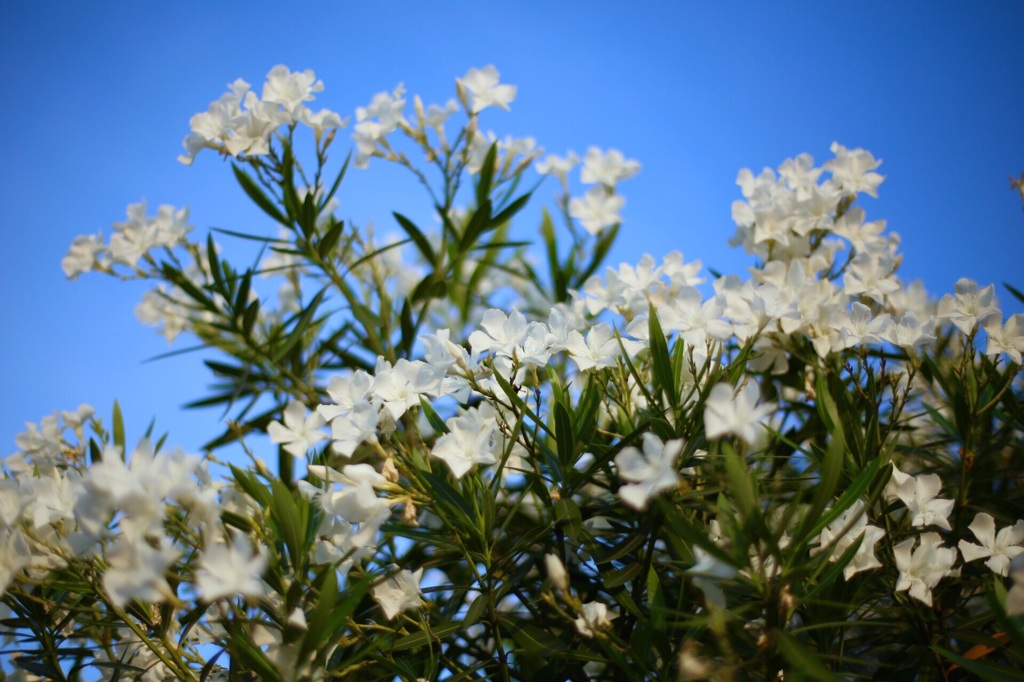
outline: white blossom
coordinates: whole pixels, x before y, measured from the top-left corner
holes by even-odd
[[[420,568],[414,572],[402,570],[373,588],[373,595],[380,605],[386,618],[391,620],[400,612],[421,607],[421,591],[419,585],[424,569]]]

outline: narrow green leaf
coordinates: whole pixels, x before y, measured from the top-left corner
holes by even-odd
[[[336,193],[342,181],[346,174],[352,155],[351,150],[346,156],[345,160],[329,191],[321,198],[321,210],[328,205]]]
[[[571,415],[563,403],[557,401],[554,406],[554,412],[555,432],[558,457],[563,469],[568,470],[574,466],[575,462],[574,457],[575,445],[573,424]]]
[[[460,254],[468,251],[476,245],[477,240],[491,225],[491,204],[490,200],[486,200],[478,205],[469,222],[462,236],[459,241],[458,250]]]
[[[603,263],[613,244],[620,229],[620,225],[616,224],[600,235],[592,256],[590,261],[584,269],[580,271],[574,287],[577,288],[584,283],[592,276]]]
[[[279,479],[275,478],[271,480],[272,494],[270,509],[272,518],[288,550],[290,561],[294,571],[301,572],[306,562],[307,554],[304,540],[306,536],[306,518],[308,514],[308,504],[304,499],[297,499],[295,494]],[[307,514],[303,514],[303,508],[307,510]]]
[[[520,211],[526,205],[530,198],[530,192],[519,197],[493,217],[491,221],[493,226],[499,226],[510,221],[512,217]]]
[[[582,516],[578,505],[573,499],[563,498],[556,502],[554,507],[556,523],[560,526],[564,527],[566,533],[573,542],[577,542],[582,529]]]
[[[246,173],[236,164],[232,162],[232,169],[237,180],[242,188],[249,197],[258,206],[269,216],[282,225],[289,226],[290,222],[250,176]]]
[[[771,636],[778,650],[787,661],[797,670],[813,679],[822,680],[828,682],[840,682],[839,678],[834,675],[822,662],[819,657],[805,646],[798,640],[782,630],[776,629],[771,631]]]
[[[480,168],[475,190],[476,203],[478,207],[489,201],[493,179],[496,168],[497,151],[498,143],[494,142],[490,147]]]
[[[120,448],[122,460],[126,458],[127,454],[125,446],[125,430],[122,412],[118,401],[115,399],[112,412],[112,436],[114,445]]]
[[[254,299],[245,309],[242,319],[242,331],[246,338],[252,338],[252,334],[255,324],[258,319],[260,310],[260,304],[259,299]]]
[[[420,405],[428,422],[438,435],[448,433],[448,429],[445,423],[424,396],[420,395]]]
[[[604,587],[608,589],[614,588],[624,584],[630,581],[641,573],[643,567],[640,562],[633,562],[621,568],[613,570],[602,575],[602,582]]]
[[[278,363],[302,340],[303,336],[310,325],[320,304],[328,292],[326,287],[318,292],[309,303],[296,317],[296,321],[285,340],[279,347],[274,349],[274,362]]]
[[[757,500],[753,484],[752,476],[736,451],[728,441],[722,441],[721,450],[732,497],[744,519],[749,520],[757,509]]]
[[[213,279],[214,290],[221,294],[226,298],[230,298],[226,295],[228,293],[215,243],[211,231],[207,237],[207,243],[206,254],[210,273]]]
[[[461,623],[444,623],[434,626],[429,630],[424,630],[398,638],[390,648],[390,650],[395,652],[418,648],[424,646],[435,638],[442,638],[461,630],[463,625]]]
[[[475,624],[483,614],[488,604],[489,600],[488,595],[484,594],[479,594],[470,605],[462,622],[462,627],[467,628]]]
[[[651,305],[649,309],[648,328],[652,361],[652,367],[655,384],[662,390],[657,392],[656,398],[661,398],[662,392],[667,392],[671,408],[676,412],[679,407],[677,383],[672,371],[672,365],[665,335],[662,330],[655,306]]]
[[[1024,303],[1024,292],[1022,292],[1018,289],[1008,283],[1004,282],[1003,281],[1003,285],[1019,302]]]
[[[475,515],[473,509],[462,495],[441,476],[427,471],[421,471],[420,474],[423,478],[424,483],[429,487],[433,498],[444,505],[450,513],[454,514],[462,529],[475,532],[477,527],[474,521]]]
[[[317,252],[321,259],[326,260],[330,260],[344,230],[344,222],[332,219],[330,226],[317,245]]]
[[[399,213],[393,211],[393,215],[400,226],[410,237],[423,257],[432,267],[436,267],[437,263],[436,256],[429,241],[419,228],[410,220]]]
[[[1024,681],[1024,672],[997,663],[980,660],[966,658],[937,645],[932,645],[932,650],[947,659],[955,663],[965,670],[977,676],[977,678],[986,682],[1019,682]]]

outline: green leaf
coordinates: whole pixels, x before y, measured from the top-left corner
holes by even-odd
[[[651,611],[651,626],[654,632],[659,634],[665,631],[666,625],[666,610],[664,598],[664,592],[654,565],[651,565],[648,570],[647,581],[647,598]]]
[[[649,309],[648,323],[653,375],[656,384],[661,390],[656,392],[656,397],[660,398],[663,392],[667,393],[671,407],[676,412],[679,407],[677,384],[672,371],[672,365],[665,335],[662,330],[655,306],[651,305]]]
[[[582,516],[579,507],[573,499],[564,498],[557,501],[554,506],[556,523],[560,526],[564,526],[567,534],[574,543],[577,542],[583,526],[582,521]]]
[[[493,142],[490,147],[480,168],[475,190],[476,203],[479,208],[489,201],[496,164],[498,142]]]
[[[242,188],[246,193],[265,213],[279,223],[285,226],[290,226],[290,222],[250,176],[246,173],[236,164],[232,162],[232,169],[237,180]]]
[[[932,650],[947,659],[955,663],[965,670],[977,676],[978,679],[988,682],[1019,682],[1024,681],[1024,672],[997,663],[980,660],[966,658],[937,645],[932,645]]]
[[[522,209],[526,205],[530,198],[531,194],[527,193],[519,197],[493,217],[491,221],[492,225],[496,227],[501,225],[510,221],[512,217]]]
[[[454,515],[458,526],[476,535],[477,529],[474,519],[475,514],[473,509],[464,497],[441,476],[427,471],[421,471],[420,474],[434,500],[444,506],[445,510]]]
[[[604,261],[614,242],[620,229],[620,225],[616,224],[606,231],[601,233],[599,237],[589,264],[584,269],[579,272],[578,277],[573,288],[577,288],[584,283],[592,276]]]
[[[492,206],[489,199],[478,205],[469,222],[458,244],[458,251],[460,254],[466,252],[476,245],[477,239],[486,231],[491,227],[491,212]]]
[[[1024,303],[1024,294],[1018,289],[1010,285],[1009,283],[1003,282],[1003,286],[1016,298],[1019,302]]]
[[[328,205],[336,193],[348,169],[352,154],[351,150],[346,156],[345,160],[329,191],[322,197],[320,207],[321,210]]]
[[[443,277],[439,277],[437,273],[430,273],[415,286],[409,298],[413,303],[418,303],[435,299],[443,298],[447,295],[448,287],[447,282]]]
[[[125,430],[122,412],[118,401],[115,399],[112,412],[112,436],[114,445],[120,448],[122,460],[126,458],[127,454],[125,446]]]
[[[557,241],[552,220],[546,208],[543,212],[540,229],[541,235],[544,241],[555,302],[560,302],[565,300],[567,296],[567,281],[562,269],[557,250]]]
[[[242,331],[246,338],[252,338],[252,334],[255,324],[258,319],[260,310],[260,303],[259,299],[254,299],[245,309],[242,319]]]
[[[555,402],[554,409],[555,432],[558,457],[563,469],[568,470],[572,468],[575,463],[574,458],[575,445],[573,424],[571,415],[562,402]]]
[[[788,662],[797,670],[813,679],[822,680],[829,682],[840,682],[839,678],[826,668],[818,656],[806,647],[798,640],[782,630],[776,629],[770,632],[777,649]]]
[[[235,296],[233,310],[237,316],[240,311],[244,311],[249,302],[249,297],[251,286],[252,271],[248,269],[238,282],[238,288]]]
[[[423,630],[397,639],[390,648],[390,651],[402,651],[421,647],[429,643],[435,638],[442,638],[454,633],[462,629],[462,622],[457,623],[443,623],[435,626],[428,630]]]
[[[462,622],[462,628],[468,628],[478,621],[485,611],[489,601],[489,596],[486,594],[479,594],[470,605]]]
[[[326,286],[318,292],[304,309],[298,314],[294,325],[281,345],[274,349],[275,353],[273,359],[275,363],[279,363],[297,345],[301,342],[306,331],[312,322],[317,310],[327,293]]]
[[[271,516],[288,551],[291,564],[295,573],[302,573],[307,560],[308,554],[305,542],[309,513],[308,503],[303,497],[299,497],[279,479],[275,478],[271,480],[272,496],[270,503]]]
[[[745,520],[749,520],[755,513],[757,509],[757,499],[753,483],[753,478],[729,441],[722,441],[721,450],[732,497],[735,501],[739,511]]]
[[[426,261],[433,267],[436,267],[437,261],[436,256],[429,241],[419,228],[410,220],[403,215],[393,211],[393,215],[400,226],[409,236]]]
[[[320,258],[324,260],[329,260],[339,241],[344,230],[344,222],[331,219],[330,226],[317,245],[317,252]]]
[[[602,575],[602,583],[605,588],[610,589],[624,584],[630,581],[641,573],[643,567],[640,562],[633,562],[621,568],[613,570]]]
[[[272,682],[281,679],[277,669],[267,657],[265,653],[251,642],[246,634],[241,632],[229,632],[227,639],[227,645],[233,659],[237,659],[244,667],[256,674],[259,680]]]
[[[427,399],[421,394],[420,401],[421,408],[431,427],[438,435],[448,433],[448,429],[445,423],[434,409]]]
[[[206,253],[209,270],[214,282],[214,290],[229,299],[228,293],[215,243],[211,232],[207,236],[207,244]]]

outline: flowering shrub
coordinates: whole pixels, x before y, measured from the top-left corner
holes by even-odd
[[[199,456],[168,449],[150,433],[132,445],[117,404],[107,419],[87,405],[28,424],[0,478],[0,578],[5,646],[21,679],[195,679],[566,680],[950,678],[1021,679],[1024,662],[1024,391],[1020,379],[1024,316],[1003,317],[992,288],[965,279],[939,301],[898,278],[899,238],[857,204],[860,194],[875,196],[883,179],[872,153],[835,144],[822,167],[804,154],[758,174],[741,170],[733,242],[753,258],[748,277],[716,275],[707,289],[701,263],[674,253],[601,270],[620,227],[621,184],[641,168],[615,149],[546,157],[532,139],[499,138],[479,127],[489,107],[508,108],[518,94],[493,67],[469,70],[447,104],[408,107],[402,84],[355,110],[354,153],[335,171],[327,159],[348,119],[308,107],[323,86],[312,73],[273,68],[260,96],[241,80],[190,122],[183,164],[209,149],[228,161],[243,192],[277,225],[277,235],[219,232],[263,243],[260,263],[237,269],[213,238],[192,242],[187,209],[133,205],[112,234],[78,237],[61,265],[70,279],[89,271],[154,282],[136,312],[172,341],[184,331],[223,356],[207,362],[218,383],[194,405],[224,405],[232,417]],[[439,224],[433,232],[394,212],[399,237],[387,238],[337,219],[339,189],[350,163],[360,169],[386,161],[406,168],[424,184]],[[541,220],[539,257],[510,235],[512,220],[537,192],[533,173],[556,177],[558,196]],[[228,443],[241,447],[251,461],[223,464],[214,454]],[[313,158],[300,160],[296,142],[312,128]],[[276,445],[276,473],[259,458]]]

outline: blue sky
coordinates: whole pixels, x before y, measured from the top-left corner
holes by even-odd
[[[483,122],[499,135],[533,136],[550,152],[615,147],[644,164],[641,173],[621,186],[627,199],[621,236],[609,264],[678,249],[723,272],[741,272],[750,262],[726,245],[737,170],[776,165],[804,151],[824,163],[832,140],[873,151],[887,177],[878,200],[863,199],[869,219],[884,218],[903,238],[903,279],[922,279],[934,296],[950,291],[960,276],[1024,287],[1024,212],[1007,179],[1024,171],[1024,4],[1011,0],[990,2],[728,3],[487,3],[473,2],[301,3],[301,12],[261,2],[99,3],[0,3],[0,56],[8,66],[0,122],[7,133],[0,159],[0,195],[5,209],[0,237],[0,290],[8,323],[0,339],[0,456],[9,455],[23,423],[88,401],[108,417],[115,396],[123,405],[132,440],[154,416],[173,442],[191,450],[220,431],[218,411],[182,413],[178,406],[202,395],[209,377],[195,355],[143,362],[170,349],[159,334],[135,322],[133,309],[145,287],[91,274],[68,283],[59,263],[75,235],[103,230],[106,236],[129,202],[188,205],[200,235],[211,226],[267,231],[271,229],[235,186],[228,166],[207,152],[189,169],[175,161],[191,115],[203,109],[239,76],[258,87],[272,65],[314,69],[327,86],[316,102],[346,115],[400,81],[428,102],[443,102],[453,95],[454,79],[471,67],[494,64],[519,91],[510,113],[488,111]],[[425,218],[431,205],[412,179],[377,163],[367,173],[352,173],[341,191],[341,218],[389,231],[391,210]],[[536,195],[534,209],[551,200],[556,186],[546,183]],[[1020,310],[1001,289],[1004,310]]]

